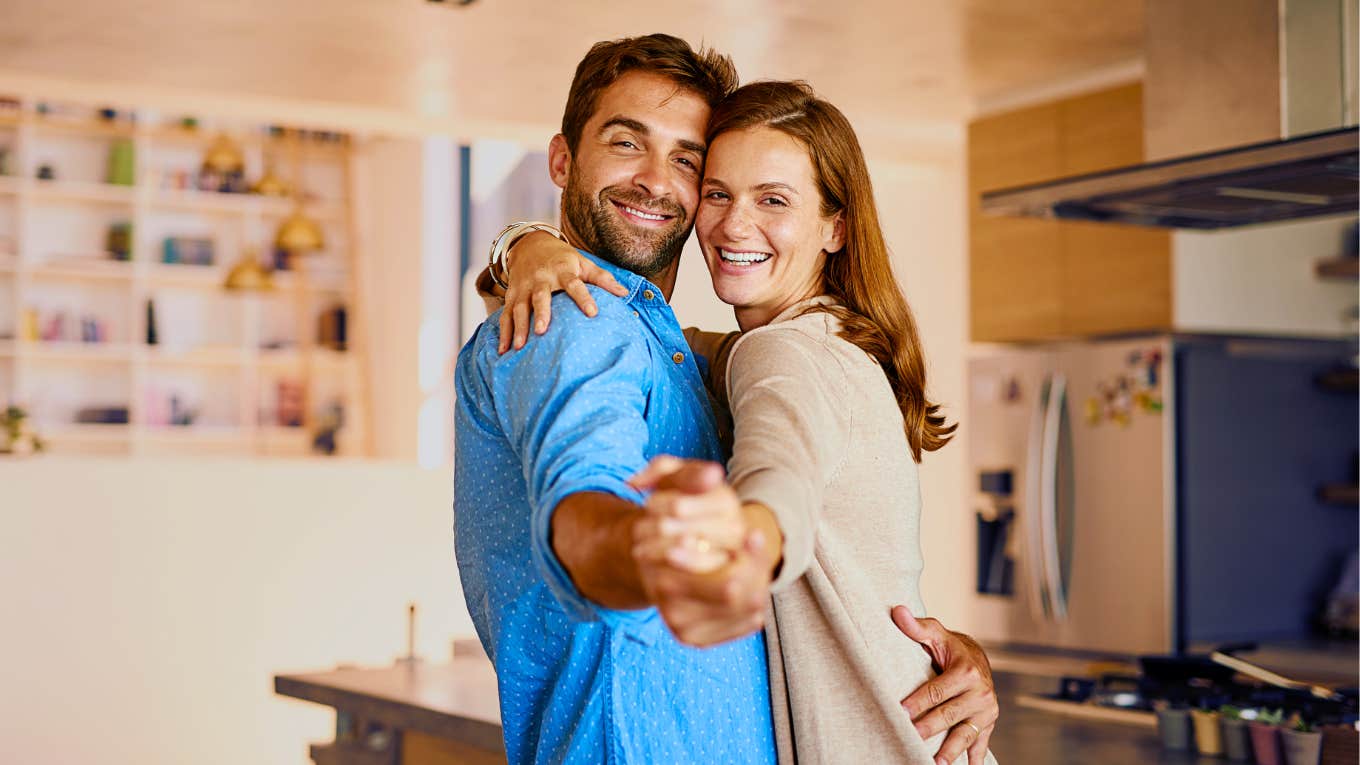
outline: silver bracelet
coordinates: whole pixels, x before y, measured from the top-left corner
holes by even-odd
[[[516,222],[505,227],[492,242],[488,264],[488,270],[493,281],[503,289],[509,289],[509,284],[503,279],[502,274],[508,274],[509,265],[507,258],[509,251],[521,237],[534,231],[542,231],[557,237],[564,242],[568,241],[559,229],[549,224],[538,222]]]

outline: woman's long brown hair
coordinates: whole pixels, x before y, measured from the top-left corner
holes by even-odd
[[[741,87],[714,108],[707,131],[708,145],[725,132],[761,127],[775,129],[796,139],[807,149],[821,197],[821,214],[827,218],[840,214],[844,222],[843,249],[827,255],[822,276],[824,293],[836,298],[840,305],[817,306],[809,310],[830,312],[841,321],[840,336],[863,350],[878,362],[887,377],[903,415],[906,434],[914,459],[919,463],[922,451],[935,451],[949,441],[958,424],[947,425],[938,405],[927,400],[925,393],[926,379],[925,362],[913,315],[892,273],[888,251],[881,231],[868,170],[855,133],[848,120],[836,107],[817,97],[809,85],[800,81],[759,81]]]

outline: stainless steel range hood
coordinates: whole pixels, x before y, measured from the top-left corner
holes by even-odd
[[[981,208],[989,214],[1050,217],[1173,228],[1210,229],[1355,212],[1360,204],[1360,135],[1354,127],[1231,149],[982,194]]]
[[[1214,229],[1356,211],[1360,201],[1360,136],[1356,129],[1356,0],[1148,0],[1146,5],[1144,111],[1145,164],[982,194],[981,207],[987,214],[1048,217],[1174,228]]]

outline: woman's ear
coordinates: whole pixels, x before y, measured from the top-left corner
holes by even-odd
[[[824,226],[825,236],[823,250],[829,254],[834,254],[843,249],[845,242],[845,225],[843,212],[839,212]]]
[[[559,133],[552,138],[548,148],[550,177],[556,186],[565,189],[570,172],[571,160],[571,152],[565,137]]]

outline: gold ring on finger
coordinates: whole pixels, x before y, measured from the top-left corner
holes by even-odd
[[[975,741],[979,738],[981,731],[976,725],[966,720],[960,724],[966,725],[971,728],[975,731]]]

